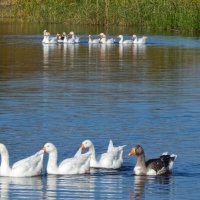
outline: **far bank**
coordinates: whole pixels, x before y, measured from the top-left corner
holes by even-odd
[[[16,19],[21,22],[52,23],[63,23],[68,25],[72,24],[85,25],[117,26],[134,26],[153,31],[167,31],[194,32],[198,33],[200,30],[200,0],[179,0],[175,1],[171,0],[114,0],[79,0],[74,1],[70,0],[63,1],[57,0],[40,0],[34,1],[20,0],[6,1],[1,1],[0,5],[1,13],[1,17],[5,20]]]

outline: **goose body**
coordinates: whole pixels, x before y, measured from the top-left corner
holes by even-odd
[[[73,42],[69,40],[68,36],[64,31],[63,34],[62,34],[64,38],[62,41],[58,40],[62,43],[66,43],[64,44],[68,43],[72,43]]]
[[[45,43],[47,39],[47,30],[44,30],[43,33],[43,38],[42,43]]]
[[[58,165],[57,164],[57,148],[51,143],[46,143],[42,149],[49,154],[49,157],[47,165],[47,173],[50,174],[83,174],[88,172],[90,167],[90,153],[84,154],[77,153],[74,157],[65,159]]]
[[[74,44],[75,43],[79,43],[80,42],[80,38],[76,36],[74,32],[72,30],[69,34],[69,36],[72,36],[70,37],[72,38],[68,39],[68,43]]]
[[[64,43],[64,41],[66,34],[64,31],[62,34],[57,34],[57,39],[58,43]]]
[[[44,39],[43,37],[42,43],[47,44],[53,44],[57,43],[57,37],[50,38],[50,33],[45,30],[43,32]]]
[[[124,40],[124,39],[123,35],[119,35],[118,38],[120,38],[119,43],[120,44],[132,44],[133,42],[133,40]]]
[[[91,35],[87,36],[89,37],[88,43],[91,44],[99,44],[100,43],[100,39],[99,38],[97,39],[93,39],[92,40]]]
[[[139,38],[135,35],[132,36],[133,40],[133,43],[136,44],[145,44],[146,42],[147,37],[145,36],[141,36],[143,37]]]
[[[133,170],[133,173],[136,175],[168,175],[172,173],[173,164],[177,157],[178,156],[173,154],[171,155],[166,154],[168,153],[163,153],[160,157],[155,159],[151,159],[147,161],[145,161],[145,155],[144,151],[141,146],[137,145],[129,152],[129,155],[136,155],[137,157],[137,162]]]
[[[14,163],[12,167],[10,167],[9,162],[9,154],[7,149],[5,145],[0,143],[1,164],[0,171],[0,176],[20,177],[36,176],[41,174],[43,165],[43,154],[44,152],[42,150],[31,156]]]
[[[94,145],[93,145],[92,141],[89,140],[85,140],[82,144],[82,150],[83,150],[88,148],[90,153],[91,153],[90,167],[97,168],[98,168],[117,169],[121,167],[123,163],[123,159],[122,157],[123,151],[123,147],[124,149],[125,145],[124,146],[114,147],[112,141],[110,140],[107,152],[102,154],[99,160],[97,162],[96,158]]]
[[[63,36],[63,40],[59,40],[58,42],[60,43],[69,44],[75,44],[76,43],[75,40],[74,36],[72,36],[69,34],[67,35],[64,31],[62,35]]]
[[[104,33],[100,33],[99,37],[100,35],[100,43],[105,44],[114,44],[115,40],[113,38],[107,39],[106,40],[106,35]]]

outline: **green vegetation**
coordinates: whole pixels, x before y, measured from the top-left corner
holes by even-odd
[[[35,22],[39,22],[77,24],[111,25],[137,26],[141,26],[145,28],[159,30],[200,31],[200,0],[36,0],[32,1],[28,0],[13,0],[9,11],[11,16],[24,21]],[[4,15],[9,13],[3,12]]]

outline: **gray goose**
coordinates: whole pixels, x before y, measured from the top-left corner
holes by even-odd
[[[129,153],[129,157],[131,155],[135,155],[139,158],[137,158],[137,162],[133,170],[133,173],[136,175],[170,175],[172,172],[173,163],[177,157],[178,156],[173,154],[171,155],[166,154],[168,153],[163,153],[160,157],[155,159],[151,159],[145,162],[145,154],[143,149],[140,145],[136,145]]]

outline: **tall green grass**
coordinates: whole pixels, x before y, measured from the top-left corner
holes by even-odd
[[[13,16],[24,21],[39,22],[77,24],[96,24],[110,26],[108,25],[140,26],[151,29],[168,30],[177,30],[200,31],[200,0],[36,0],[32,1],[28,0],[15,0],[15,2],[12,6],[11,12]]]

